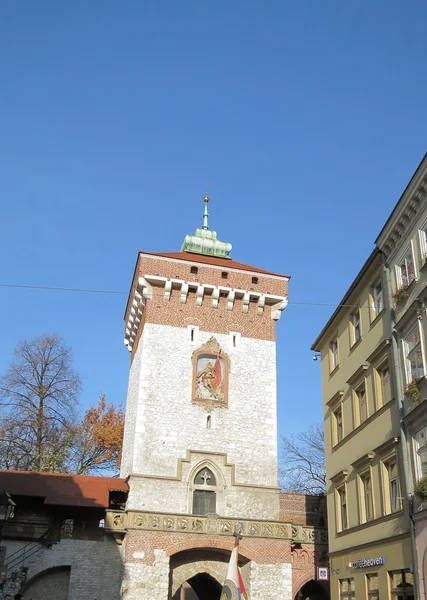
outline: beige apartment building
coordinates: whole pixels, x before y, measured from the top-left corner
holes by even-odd
[[[399,410],[396,400],[389,312],[387,300],[387,284],[380,251],[374,250],[364,265],[337,308],[312,346],[321,356],[327,479],[327,498],[329,529],[331,596],[333,600],[393,598],[393,589],[400,590],[395,598],[412,598],[411,594],[402,594],[401,578],[410,585],[412,559],[409,514],[404,480]]]
[[[320,353],[324,417],[332,600],[426,599],[425,584],[427,577],[427,403],[426,363],[427,325],[427,155],[425,155],[376,240],[376,246],[331,317],[313,344],[312,350]]]
[[[404,450],[409,490],[411,494],[411,507],[415,548],[413,563],[414,581],[418,597],[422,600],[426,597],[427,558],[427,401],[426,365],[427,323],[426,305],[427,298],[427,154],[420,164],[376,240],[377,247],[382,251],[387,277],[390,283],[391,311],[391,321],[396,357],[397,400],[401,408],[401,438]],[[420,496],[416,489],[425,484],[425,492]]]

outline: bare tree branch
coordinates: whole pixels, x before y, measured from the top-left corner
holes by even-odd
[[[307,430],[294,435],[287,436],[283,436],[281,442],[279,475],[281,488],[287,491],[297,492],[309,494],[323,494],[326,490],[326,482],[323,423],[317,423],[310,426]]]

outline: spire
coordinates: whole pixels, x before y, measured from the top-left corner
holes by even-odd
[[[215,256],[221,258],[229,258],[228,254],[231,250],[232,246],[230,243],[218,240],[216,231],[210,230],[208,224],[208,219],[209,215],[208,210],[208,204],[210,200],[209,196],[206,194],[203,200],[204,201],[203,224],[202,228],[197,228],[194,235],[187,235],[184,240],[181,251],[211,256]]]
[[[203,225],[202,229],[207,230],[209,229],[208,224],[208,219],[209,215],[208,210],[209,196],[206,194],[204,198],[204,206],[203,221]]]

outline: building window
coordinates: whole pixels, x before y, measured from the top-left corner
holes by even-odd
[[[392,397],[391,392],[390,369],[389,371],[388,361],[384,361],[381,365],[377,367],[375,371],[376,381],[377,409],[381,408],[385,404],[390,401]]]
[[[332,417],[333,429],[332,434],[333,446],[341,442],[344,436],[343,433],[343,423],[342,406],[340,406],[332,413]]]
[[[362,383],[355,391],[356,404],[355,411],[355,415],[356,427],[363,423],[363,422],[367,420],[368,416],[368,408],[365,383]]]
[[[252,283],[254,284],[258,284],[259,279],[257,278],[259,277],[252,277]]]
[[[415,446],[416,454],[415,459],[417,475],[417,480],[427,475],[427,426],[417,433],[415,437]]]
[[[355,587],[354,578],[349,578],[345,579],[340,579],[339,582],[340,600],[350,600],[355,598]]]
[[[371,573],[366,575],[367,583],[368,600],[379,600],[378,574],[379,573]]]
[[[383,501],[385,514],[390,514],[401,510],[401,498],[399,477],[398,470],[397,458],[395,455],[394,457],[383,463],[383,474],[384,478],[383,487]]]
[[[422,260],[425,260],[427,256],[427,224],[421,229],[420,234],[420,242],[421,254]]]
[[[407,334],[403,341],[403,345],[406,371],[406,381],[408,385],[412,380],[417,380],[424,376],[424,364],[421,344],[419,323],[417,323],[413,329]]]
[[[194,479],[193,490],[193,514],[202,515],[211,514],[216,512],[216,480],[212,471],[207,468],[202,468],[196,475]]]
[[[409,568],[405,570],[393,571],[389,572],[390,580],[390,589],[392,597],[401,600],[414,600],[414,587],[413,574],[409,572]]]
[[[336,490],[337,504],[337,528],[338,532],[346,530],[348,527],[347,501],[346,498],[346,489],[345,485],[344,485]]]
[[[351,312],[350,321],[351,346],[355,344],[361,337],[361,330],[360,313],[360,309],[356,309],[352,314]]]
[[[228,273],[226,272],[222,272],[221,275],[222,279],[227,279],[228,277]]]
[[[407,287],[415,278],[415,272],[412,251],[409,247],[404,256],[397,266],[397,278],[399,287]]]
[[[370,470],[360,475],[361,491],[361,506],[362,510],[361,519],[362,522],[366,522],[372,520],[374,517],[374,504],[373,500],[372,479]]]
[[[187,338],[191,343],[195,343],[198,341],[199,327],[197,326],[188,325],[187,328]]]
[[[338,350],[338,340],[336,337],[335,339],[331,341],[329,348],[330,371],[331,372],[335,370],[338,366],[339,365]]]
[[[381,312],[384,308],[384,303],[382,286],[380,280],[372,286],[371,291],[371,321],[373,321]]]
[[[191,266],[190,270],[191,274],[197,274],[198,272],[198,268],[195,266]]]

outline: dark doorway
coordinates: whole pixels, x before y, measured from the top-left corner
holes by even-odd
[[[174,600],[192,600],[196,598],[199,600],[220,600],[220,597],[222,589],[219,583],[212,577],[206,573],[200,573],[188,580],[177,592],[174,596]]]
[[[329,595],[325,588],[321,584],[314,580],[310,580],[299,590],[295,597],[295,600],[329,600]]]

